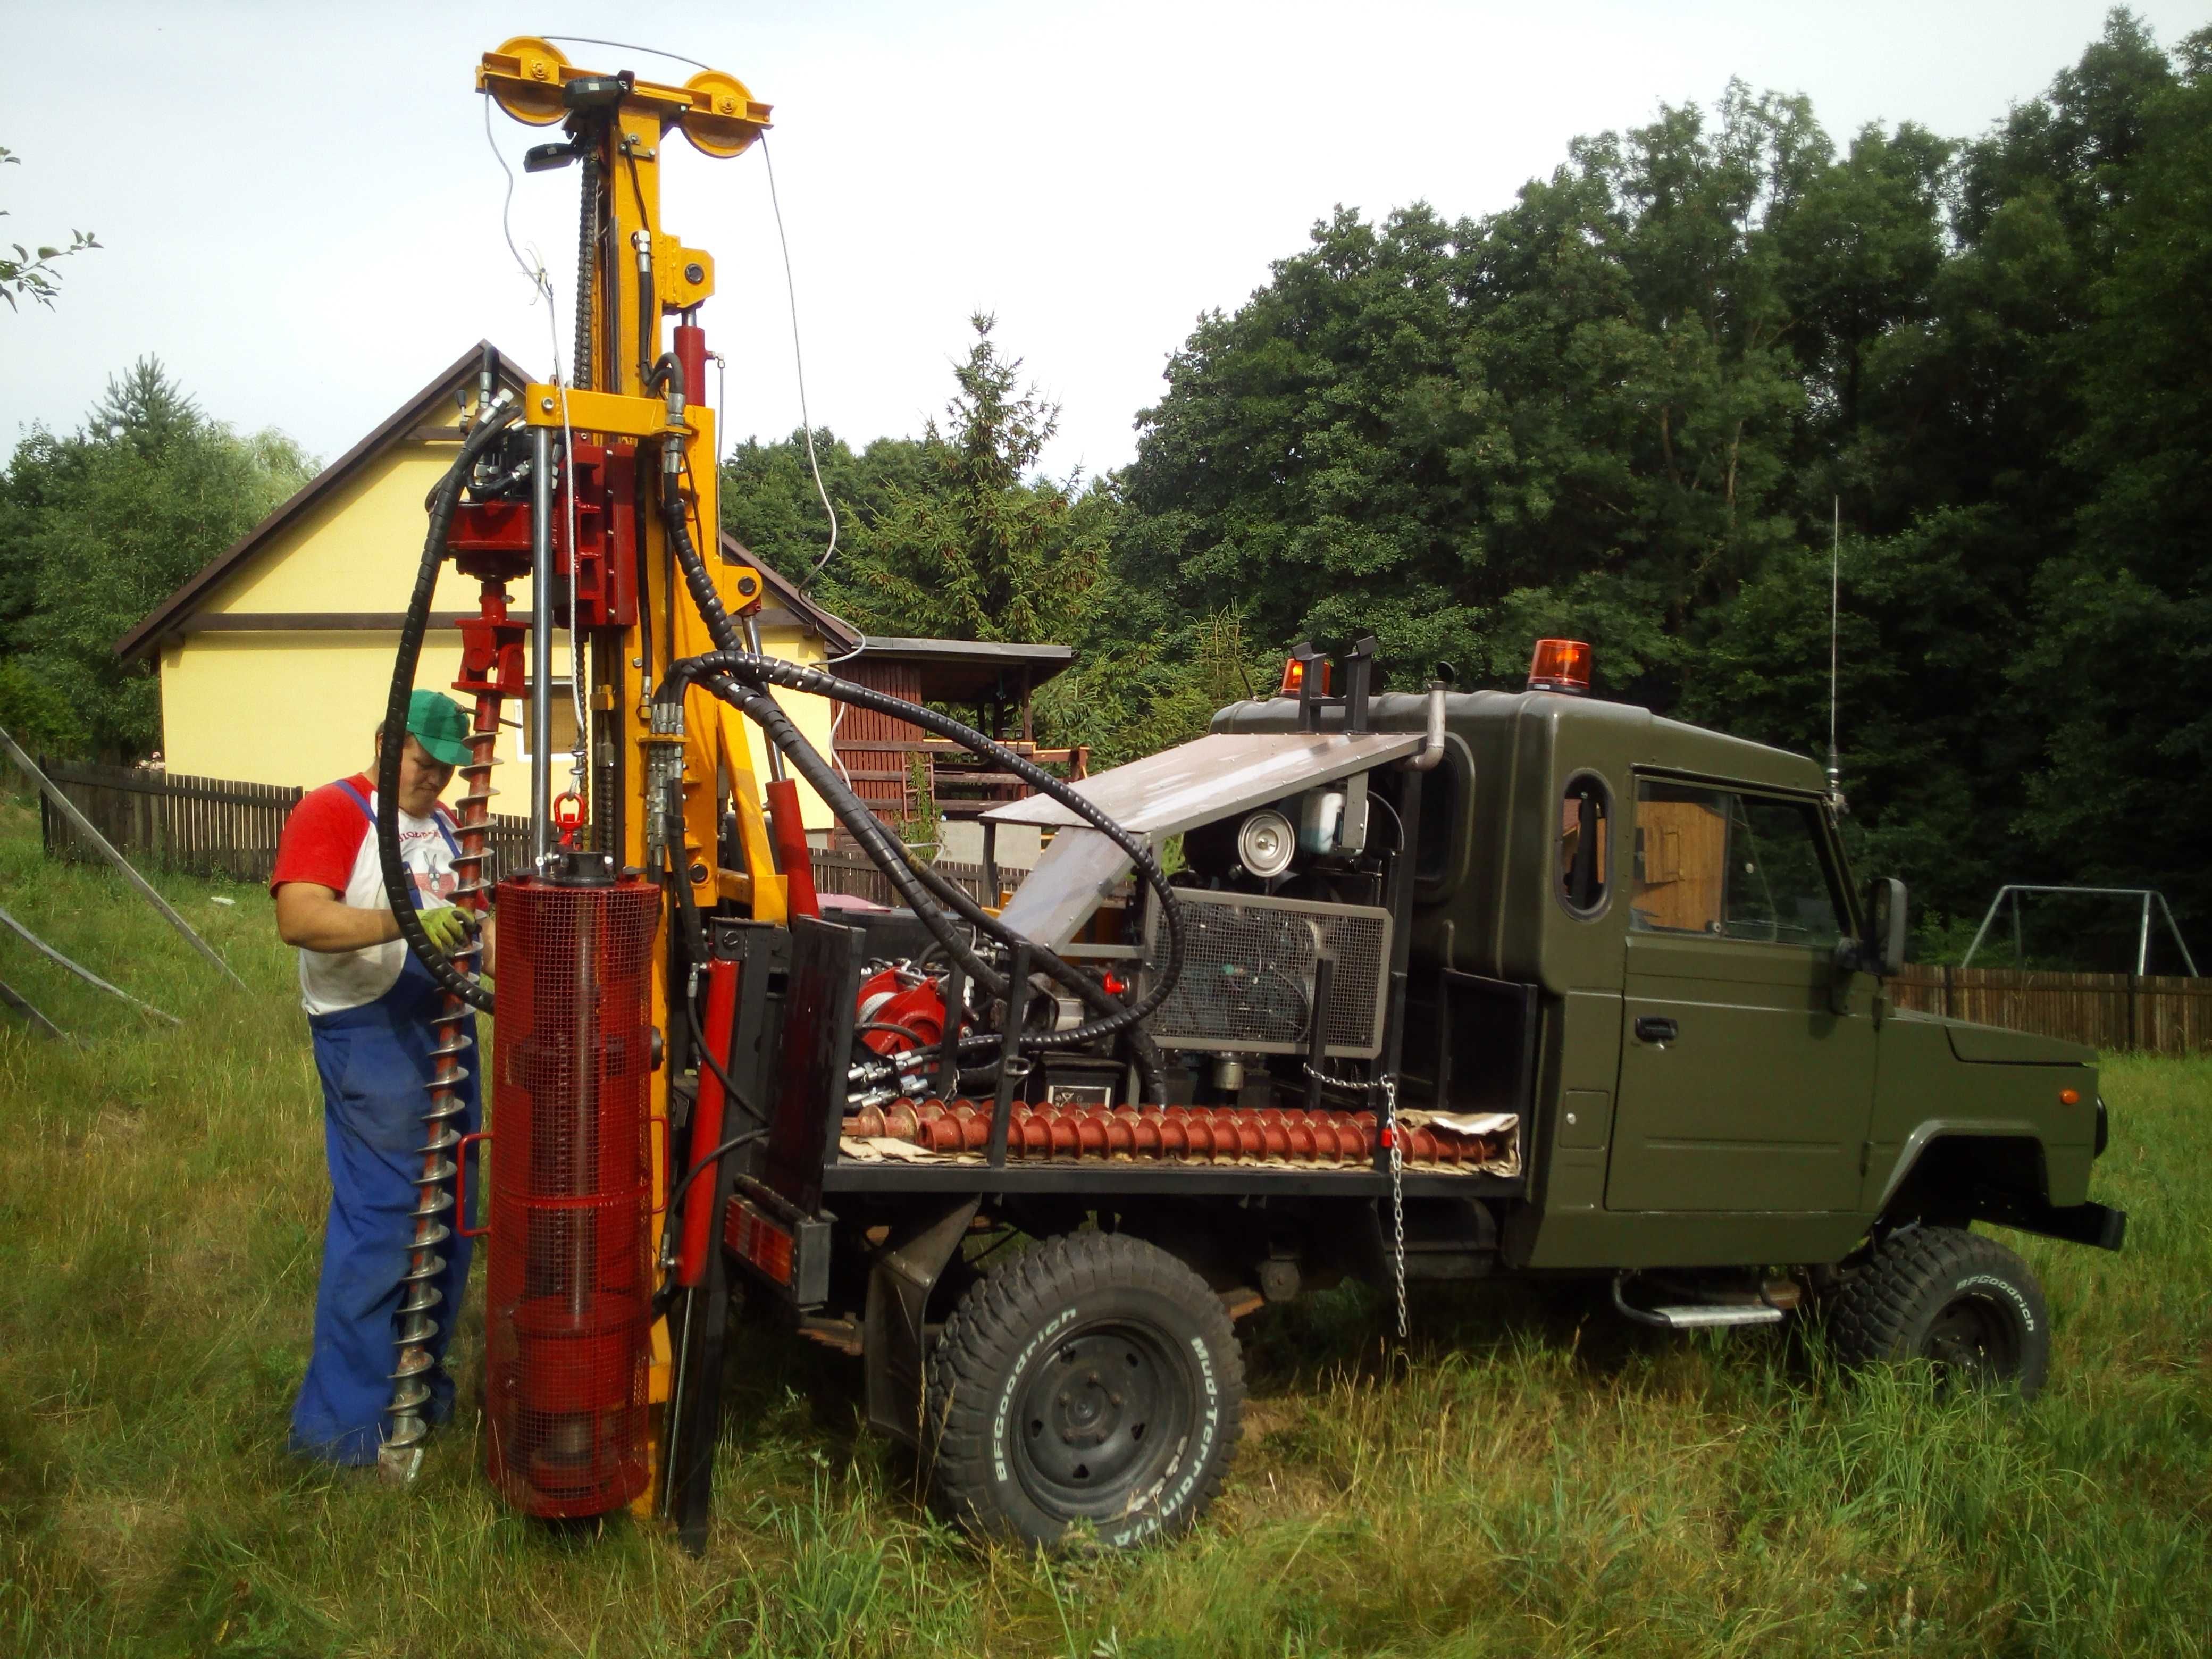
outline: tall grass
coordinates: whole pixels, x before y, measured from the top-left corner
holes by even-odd
[[[2015,1239],[2046,1279],[2056,1323],[2052,1382],[2035,1405],[1935,1396],[1911,1375],[1839,1380],[1812,1340],[1786,1332],[1674,1339],[1628,1329],[1584,1298],[1505,1285],[1423,1297],[1410,1353],[1390,1350],[1373,1299],[1350,1290],[1245,1323],[1255,1395],[1243,1455],[1222,1504],[1190,1539],[1128,1559],[1045,1562],[971,1547],[916,1505],[911,1459],[858,1432],[857,1378],[847,1361],[768,1336],[748,1340],[732,1389],[714,1540],[703,1561],[629,1522],[560,1534],[501,1512],[484,1486],[470,1414],[435,1441],[422,1481],[404,1492],[287,1458],[285,1419],[307,1352],[324,1202],[318,1095],[291,974],[258,890],[175,878],[159,883],[253,987],[231,991],[108,874],[46,864],[29,813],[0,807],[0,902],[60,948],[188,1021],[181,1030],[149,1022],[0,939],[0,973],[80,1039],[63,1047],[0,1025],[0,1653],[293,1656],[969,1655],[1173,1656],[1717,1654],[2202,1655],[2211,1650],[2212,1063],[2115,1060],[2104,1074],[2117,1127],[2096,1190],[2134,1217],[2122,1257]],[[458,1341],[466,1400],[482,1328],[472,1306]]]

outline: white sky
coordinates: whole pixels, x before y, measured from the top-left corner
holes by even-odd
[[[613,8],[602,4],[160,4],[0,0],[0,141],[22,161],[0,171],[1,239],[33,242],[90,228],[106,247],[68,262],[58,308],[0,314],[0,441],[34,422],[71,429],[116,369],[156,353],[210,412],[242,428],[276,425],[329,460],[480,336],[545,373],[549,329],[501,237],[501,181],[470,76],[478,54],[518,33],[620,34],[726,68],[776,109],[773,147],[792,252],[812,418],[851,441],[915,430],[945,402],[972,309],[996,311],[1000,339],[1065,410],[1049,466],[1102,471],[1131,459],[1133,414],[1159,394],[1163,363],[1204,310],[1235,307],[1338,202],[1369,213],[1425,198],[1449,216],[1492,211],[1561,161],[1571,137],[1646,121],[1661,101],[1712,103],[1729,78],[1806,94],[1839,143],[1865,121],[1913,119],[1953,137],[1978,134],[2075,58],[2100,27],[2106,0],[1672,0],[1672,3],[864,3]],[[714,161],[677,143],[665,189],[668,228],[717,256],[721,291],[701,318],[731,363],[727,433],[781,437],[799,422],[783,278],[760,153]],[[558,134],[494,117],[493,134],[517,171],[515,240],[544,249],[569,335],[575,173],[520,174],[521,149]],[[571,46],[572,61],[679,82],[692,71],[633,52]],[[2142,0],[2136,8],[2168,46],[2208,19],[2204,4]]]

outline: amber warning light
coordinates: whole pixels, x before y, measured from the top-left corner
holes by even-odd
[[[1587,694],[1590,684],[1592,654],[1590,645],[1583,641],[1562,639],[1540,639],[1535,644],[1527,683],[1528,690],[1577,695]]]
[[[1284,697],[1297,697],[1301,693],[1309,663],[1318,663],[1320,669],[1320,694],[1325,696],[1330,694],[1333,677],[1331,662],[1327,657],[1301,658],[1293,656],[1286,659],[1278,695]]]

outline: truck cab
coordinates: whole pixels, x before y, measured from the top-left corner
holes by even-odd
[[[1526,1142],[1529,1188],[1501,1231],[1506,1267],[1619,1268],[1832,1261],[1903,1208],[1952,1224],[1978,1217],[2096,1243],[2118,1224],[2086,1200],[2101,1128],[2094,1053],[2069,1043],[1895,1009],[1883,987],[1902,939],[1902,890],[1851,881],[1827,784],[1812,760],[1586,696],[1483,691],[1446,697],[1447,756],[1422,794],[1405,1068],[1410,1091],[1447,1103],[1491,1103],[1515,1057],[1465,1042],[1466,1004],[1484,985],[1528,985],[1536,992]],[[1291,708],[1273,701],[1223,710],[1217,731],[1280,729]],[[1413,726],[1422,716],[1418,697],[1383,696],[1374,708],[1377,729]]]

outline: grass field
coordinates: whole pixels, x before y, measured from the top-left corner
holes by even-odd
[[[44,863],[33,813],[0,806],[0,903],[63,950],[188,1022],[179,1031],[131,1013],[0,935],[0,974],[82,1041],[55,1045],[0,1013],[0,1655],[963,1655],[1180,1656],[1634,1654],[2201,1655],[2212,1638],[2212,1062],[2115,1060],[2104,1074],[2116,1130],[2096,1193],[2132,1212],[2130,1250],[2120,1258],[2014,1238],[2045,1278],[2056,1321],[2051,1386],[2035,1405],[1934,1398],[1911,1376],[1840,1382],[1808,1339],[1782,1332],[1693,1340],[1632,1331],[1584,1304],[1496,1286],[1422,1299],[1409,1353],[1390,1352],[1375,1302],[1350,1291],[1245,1323],[1254,1393],[1242,1455],[1223,1503],[1183,1543],[1124,1559],[1049,1564],[975,1548],[925,1516],[909,1457],[856,1432],[858,1369],[799,1344],[750,1343],[732,1396],[714,1540],[704,1561],[631,1524],[557,1535],[495,1506],[467,1420],[434,1441],[422,1482],[403,1492],[289,1460],[284,1422],[307,1351],[324,1203],[319,1102],[290,964],[258,890],[172,878],[159,884],[255,988],[231,990],[109,874]],[[456,1345],[467,1399],[482,1328],[472,1311]]]

